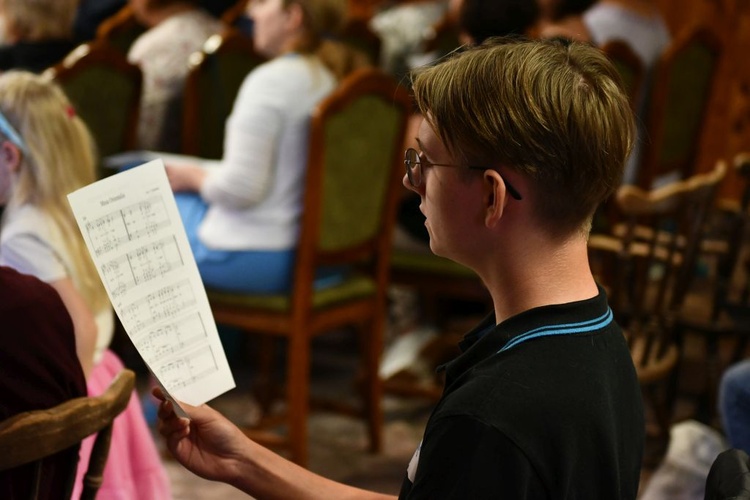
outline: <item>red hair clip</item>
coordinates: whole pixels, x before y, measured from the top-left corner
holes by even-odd
[[[69,118],[72,118],[76,116],[76,112],[74,107],[71,105],[70,105],[66,107],[66,113]]]

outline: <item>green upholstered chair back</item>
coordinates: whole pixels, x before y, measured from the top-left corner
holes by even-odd
[[[142,84],[141,70],[135,65],[128,62],[124,54],[102,41],[78,46],[64,61],[47,71],[46,75],[50,77],[60,85],[75,107],[78,114],[88,126],[95,140],[100,158],[133,149],[135,144],[138,113]]]
[[[191,68],[186,81],[183,106],[183,153],[207,158],[220,159],[223,154],[225,122],[230,113],[238,91],[247,74],[264,61],[263,57],[256,53],[253,48],[252,40],[234,29],[230,29],[219,35],[214,35],[206,41],[202,50],[191,57]]]
[[[602,47],[602,50],[607,56],[616,68],[622,80],[623,86],[630,99],[632,108],[635,112],[643,88],[644,76],[644,69],[643,64],[627,42],[620,40],[611,40]]]
[[[698,170],[695,163],[714,83],[722,52],[720,39],[707,28],[697,28],[674,40],[660,61],[655,76],[648,127],[648,134],[651,139],[646,145],[645,162],[639,176],[639,184],[646,188],[654,179],[670,174],[679,179],[687,178]]]
[[[392,228],[395,211],[395,199],[398,187],[405,126],[409,107],[409,100],[404,89],[398,87],[393,78],[376,69],[363,69],[354,72],[341,83],[337,91],[321,104],[314,115],[312,124],[305,211],[303,215],[303,236],[313,237],[315,251],[322,254],[338,254],[337,260],[343,258],[340,253],[359,248],[375,249],[385,230]]]

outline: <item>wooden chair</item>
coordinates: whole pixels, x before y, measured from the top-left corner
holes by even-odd
[[[83,483],[82,499],[94,499],[101,484],[110,444],[113,421],[126,407],[133,391],[135,380],[135,373],[124,368],[114,379],[107,390],[100,396],[75,398],[47,410],[38,410],[21,413],[0,422],[0,470],[8,470],[30,463],[34,463],[34,481],[31,498],[36,499],[43,469],[44,459],[78,445],[85,438],[93,434],[97,435]],[[72,460],[68,465],[67,475],[69,479],[67,492],[60,492],[62,498],[70,498],[77,472],[77,460]]]
[[[611,40],[600,48],[615,66],[622,80],[625,91],[628,95],[633,112],[638,116],[640,112],[648,90],[645,79],[645,69],[642,62],[628,43],[622,40]],[[610,199],[601,204],[594,218],[594,230],[606,231],[618,221],[619,214],[615,203]],[[630,155],[639,155],[637,145]],[[626,170],[631,161],[636,161],[631,156],[626,163]]]
[[[402,143],[410,99],[390,76],[372,68],[356,71],[345,79],[334,93],[319,105],[312,118],[301,233],[297,250],[293,288],[288,295],[263,296],[208,292],[217,323],[288,339],[286,383],[288,438],[276,443],[290,446],[293,461],[304,465],[307,457],[307,418],[309,411],[310,345],[313,338],[344,326],[355,326],[363,341],[364,392],[365,408],[357,413],[368,418],[371,450],[380,450],[382,419],[381,401],[382,389],[378,374],[386,309],[385,304],[388,281],[392,230],[395,219],[395,208],[402,170]],[[352,270],[341,283],[319,290],[314,288],[315,269],[332,266],[350,266]]]
[[[102,158],[118,153],[135,149],[139,107],[142,85],[142,73],[138,67],[128,62],[122,53],[103,41],[96,41],[79,46],[59,64],[46,71],[45,75],[58,83],[62,88],[74,106],[76,112],[88,126],[96,142],[99,154]]]
[[[603,283],[608,290],[610,303],[617,320],[624,327],[639,380],[646,396],[652,406],[661,437],[668,436],[671,415],[672,381],[679,358],[679,350],[673,335],[674,320],[690,289],[705,228],[706,216],[714,200],[718,187],[726,172],[726,165],[720,161],[713,171],[649,191],[628,185],[620,187],[615,199],[625,221],[616,229],[616,235],[592,235],[589,240],[590,257],[595,275],[609,277]]]
[[[215,159],[220,159],[223,154],[225,122],[230,113],[240,87],[248,73],[266,60],[254,51],[252,40],[234,29],[229,29],[220,34],[210,37],[205,43],[202,51],[194,53],[190,60],[190,69],[185,82],[183,109],[182,153],[186,154]]]
[[[729,365],[739,361],[742,357],[750,337],[750,256],[747,244],[750,214],[750,153],[741,153],[734,158],[734,168],[740,178],[744,180],[744,189],[739,200],[723,200],[717,205],[712,223],[712,231],[702,248],[702,256],[715,262],[712,280],[712,299],[708,313],[698,315],[691,311],[685,311],[676,319],[675,330],[676,339],[681,346],[688,336],[699,336],[705,344],[706,376],[705,390],[697,395],[700,403],[698,412],[701,419],[711,423],[715,416],[717,401],[717,391],[722,372]],[[722,362],[719,348],[720,344],[733,344],[731,358]]]
[[[238,0],[234,5],[230,7],[223,13],[221,17],[221,21],[227,26],[236,26],[236,25],[245,13],[249,0]]]
[[[717,35],[706,27],[698,27],[675,38],[658,62],[650,94],[648,115],[646,119],[646,139],[636,183],[644,189],[650,189],[654,181],[664,178],[684,179],[697,171],[695,160],[702,135],[709,103],[712,96],[722,51],[721,42]]]
[[[640,97],[644,89],[644,69],[643,64],[627,42],[620,40],[611,40],[604,45],[601,49],[613,63],[621,77],[626,91],[630,99],[632,110],[636,112]]]
[[[482,313],[491,311],[492,301],[490,294],[480,279],[472,270],[450,260],[433,254],[399,249],[394,249],[391,264],[391,282],[418,293],[421,319],[436,325],[444,339],[438,344],[444,346],[452,344],[452,338],[465,332],[463,323],[453,324],[457,308],[461,309],[468,303],[477,304]],[[436,401],[442,396],[443,386],[441,378],[436,376],[433,380],[423,380],[397,376],[384,380],[384,389],[387,393],[400,396],[425,398]],[[458,307],[445,307],[456,303]]]
[[[423,298],[427,316],[440,322],[439,313],[437,303],[440,299],[449,298],[485,303],[489,307],[491,300],[489,293],[480,279],[472,270],[450,260],[430,253],[419,253],[411,251],[395,249],[393,253],[391,265],[392,281],[405,286],[415,288]]]
[[[147,28],[138,22],[133,12],[132,7],[126,4],[116,13],[102,22],[97,30],[96,39],[100,41],[104,41],[124,54],[127,54],[132,44],[139,36],[145,32]]]

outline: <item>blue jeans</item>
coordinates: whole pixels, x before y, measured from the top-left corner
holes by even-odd
[[[206,287],[225,291],[245,293],[266,294],[284,293],[289,291],[292,287],[296,252],[295,249],[230,251],[207,248],[198,237],[198,229],[206,214],[208,206],[199,195],[192,193],[176,193],[175,198],[201,277]],[[345,270],[337,267],[318,270],[314,285],[318,289],[334,285],[343,281]]]
[[[750,359],[732,365],[724,374],[720,383],[719,400],[720,410],[726,435],[731,447],[741,449],[750,454]]]

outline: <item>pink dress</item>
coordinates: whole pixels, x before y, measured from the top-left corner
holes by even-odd
[[[134,391],[126,408],[114,421],[110,451],[105,467],[102,485],[97,494],[98,500],[163,500],[172,498],[170,484],[149,428],[146,423],[136,391]],[[108,387],[114,376],[124,368],[119,358],[110,350],[106,350],[102,360],[94,368],[87,382],[88,394],[92,396],[102,394]],[[79,499],[82,489],[82,479],[89,462],[94,436],[82,441],[77,477],[72,498]]]

